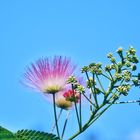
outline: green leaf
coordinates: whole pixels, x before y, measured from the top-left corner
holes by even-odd
[[[47,133],[33,130],[27,130],[29,129],[25,130],[20,130],[15,133],[16,138],[22,140],[61,140],[57,137],[55,137],[57,136],[51,133]]]
[[[17,140],[13,133],[10,131],[0,126],[0,140]]]
[[[0,126],[0,140],[60,140],[57,136],[51,133],[42,132],[33,130],[27,130],[29,129],[24,130],[20,130],[15,133],[15,134],[8,130]]]

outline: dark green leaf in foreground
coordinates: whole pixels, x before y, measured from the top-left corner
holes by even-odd
[[[13,133],[6,129],[0,126],[0,140],[17,140]]]
[[[53,134],[52,133],[48,133],[32,130],[20,130],[15,133],[15,134],[8,130],[0,126],[0,140],[59,140],[59,138]]]
[[[59,138],[54,135],[54,134],[42,132],[33,130],[20,130],[18,131],[16,132],[18,133],[15,133],[16,138],[18,138],[18,140],[20,139],[21,140],[59,140]]]

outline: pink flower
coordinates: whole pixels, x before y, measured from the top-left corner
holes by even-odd
[[[23,83],[27,86],[42,92],[44,93],[48,93],[53,94],[57,92],[61,91],[65,88],[66,84],[66,82],[68,78],[74,71],[75,67],[71,62],[71,60],[66,57],[56,56],[52,59],[53,58],[43,58],[38,60],[34,63],[32,63],[30,67],[27,67],[27,70],[24,74],[24,79]]]
[[[79,93],[74,90],[70,89],[66,91],[66,93],[65,91],[63,95],[67,101],[74,102],[78,103],[78,102],[80,99],[80,93]]]

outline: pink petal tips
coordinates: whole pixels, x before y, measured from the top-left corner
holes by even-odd
[[[75,67],[71,62],[71,60],[66,57],[59,56],[55,56],[52,60],[52,58],[43,58],[38,60],[34,63],[31,64],[31,66],[27,67],[27,69],[25,73],[24,74],[24,78],[23,83],[27,86],[31,88],[35,89],[44,93],[48,93],[53,94],[57,92],[61,91],[65,88],[66,82],[68,78],[74,71]]]

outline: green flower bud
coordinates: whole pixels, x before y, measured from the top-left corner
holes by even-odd
[[[129,49],[127,52],[126,50],[126,55],[129,56],[130,54]]]
[[[133,56],[131,60],[133,63],[138,63],[139,61],[137,57],[135,56]]]
[[[130,81],[130,78],[131,77],[127,76],[124,78],[126,82]]]
[[[138,80],[140,80],[140,73],[138,73]]]
[[[91,63],[90,65],[89,63],[89,68],[91,68],[97,65],[95,64],[97,63]]]
[[[122,63],[120,62],[117,63],[117,64],[119,68],[122,67]]]
[[[113,64],[111,64],[111,69],[115,69],[115,65]]]
[[[116,90],[122,94],[126,96],[127,94],[128,96],[128,91],[130,90],[131,86],[128,84],[124,85],[122,85],[117,88]]]
[[[135,71],[137,69],[136,65],[132,65],[131,67],[132,71]]]
[[[113,68],[109,65],[106,65],[105,67],[105,71],[109,71]]]
[[[119,82],[122,78],[122,75],[118,73],[115,73],[115,77]]]
[[[102,65],[102,63],[100,62],[95,65],[100,68]]]
[[[88,66],[84,66],[81,70],[82,73],[86,72],[90,71],[89,70]]]
[[[91,69],[89,69],[91,73],[95,73],[99,75],[103,72],[102,71],[101,68],[100,70],[101,64],[99,63],[95,64],[97,63],[93,63],[89,65],[89,68]]]
[[[87,88],[92,88],[94,84],[95,86],[96,84],[97,83],[93,80],[94,79],[90,77],[88,81],[87,79],[87,83],[85,84],[87,84]]]
[[[97,75],[101,75],[102,74],[102,70],[98,69],[96,72]]]
[[[126,67],[130,67],[131,65],[132,64],[128,61],[126,61],[125,64]]]
[[[107,56],[109,58],[113,57],[112,53],[108,53]]]
[[[130,51],[128,52],[132,55],[135,55],[136,51],[132,46],[131,46],[128,51]]]
[[[115,63],[116,61],[115,57],[111,57],[110,60],[112,63]]]
[[[76,77],[72,76],[68,76],[70,77],[68,78],[67,83],[69,83],[73,84],[77,83]]]
[[[123,48],[121,47],[119,47],[116,52],[119,54],[121,54],[123,50]]]
[[[132,62],[132,58],[128,55],[126,57],[127,61]]]
[[[76,89],[77,92],[81,93],[85,93],[85,89],[84,86],[80,85],[78,85]]]
[[[126,82],[130,81],[131,77],[131,75],[132,75],[130,71],[124,70],[123,73],[124,79]]]
[[[101,93],[100,89],[96,87],[94,90],[95,95],[96,94],[100,94]]]
[[[137,78],[133,79],[132,81],[135,86],[139,86],[139,82]]]

